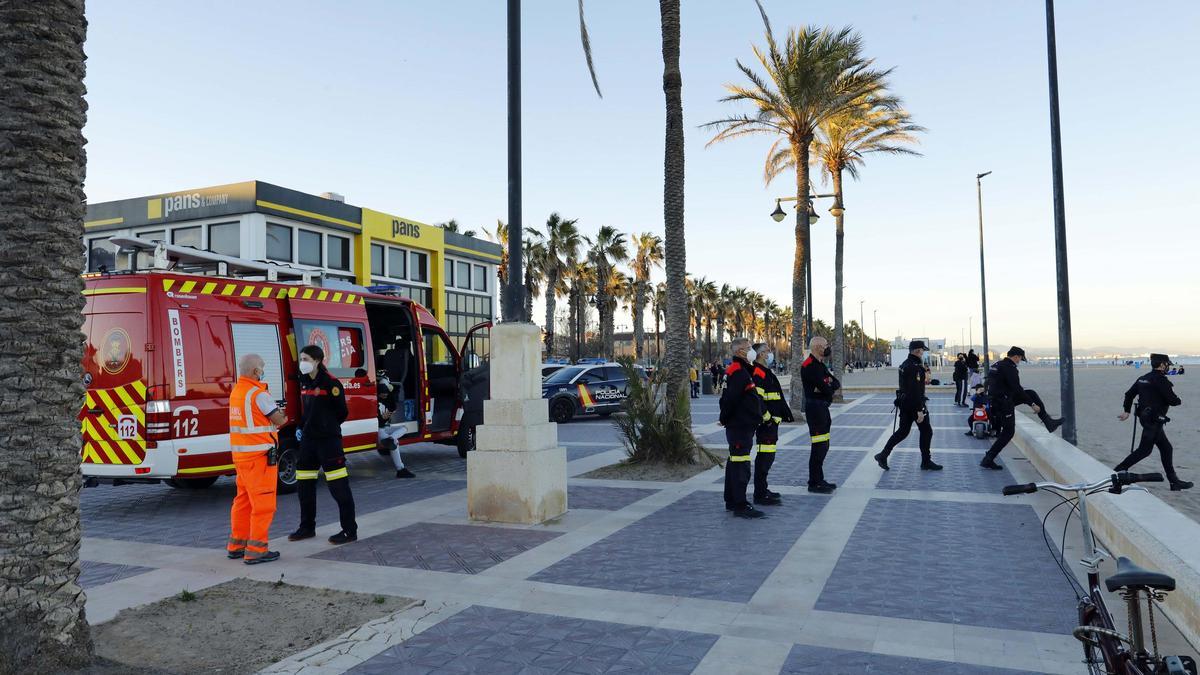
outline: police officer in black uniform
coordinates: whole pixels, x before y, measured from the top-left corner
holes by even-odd
[[[994,461],[1001,451],[1011,440],[1015,432],[1015,407],[1022,404],[1029,405],[1051,433],[1060,427],[1063,419],[1050,417],[1041,399],[1035,391],[1023,388],[1020,382],[1017,361],[1027,361],[1024,350],[1014,345],[1007,353],[1007,357],[992,364],[988,373],[988,394],[991,400],[990,418],[997,431],[997,438],[980,463],[981,467],[996,470],[1004,468]]]
[[[831,416],[829,410],[836,392],[842,386],[821,360],[830,356],[832,352],[825,337],[817,336],[810,339],[809,354],[801,366],[801,375],[805,404],[805,412],[810,433],[811,449],[810,454],[808,492],[830,494],[838,486],[825,480],[823,472],[823,463],[828,451],[830,442]]]
[[[919,467],[923,470],[935,471],[942,470],[942,466],[933,462],[930,451],[933,432],[926,403],[925,388],[925,368],[922,357],[927,348],[923,341],[915,340],[909,343],[910,354],[898,368],[899,388],[895,404],[899,414],[899,425],[882,450],[874,458],[882,469],[889,470],[888,459],[894,448],[908,436],[914,422],[919,426],[919,445],[922,459]]]
[[[957,407],[968,407],[966,402],[967,396],[967,388],[969,375],[965,354],[959,353],[953,367],[953,378],[956,388],[956,397],[955,402]]]
[[[341,544],[358,540],[354,500],[351,492],[342,441],[341,425],[349,415],[344,390],[340,381],[330,374],[324,363],[325,355],[321,347],[308,344],[300,352],[300,382],[302,398],[302,413],[297,434],[300,444],[297,462],[298,493],[301,510],[301,521],[297,530],[287,537],[291,542],[315,537],[316,501],[316,481],[319,469],[324,471],[327,486],[339,509],[341,531],[328,539],[331,544]]]
[[[726,464],[724,494],[726,508],[740,518],[760,518],[766,514],[747,503],[746,490],[751,477],[750,452],[754,442],[755,431],[764,420],[762,402],[752,378],[752,366],[747,357],[751,347],[749,338],[736,338],[731,345],[733,359],[726,371],[726,386],[720,398],[720,424],[724,426],[729,447],[729,458]]]
[[[752,348],[754,359],[752,375],[758,394],[762,397],[765,414],[764,419],[757,429],[756,438],[758,445],[758,451],[755,457],[753,474],[754,486],[753,500],[755,504],[777,505],[782,503],[781,495],[768,489],[767,477],[775,457],[780,423],[794,421],[793,415],[784,397],[781,385],[771,367],[774,361],[774,355],[769,345],[765,343],[756,343]]]
[[[1153,447],[1158,446],[1163,466],[1172,491],[1184,490],[1193,487],[1193,483],[1179,478],[1173,464],[1173,447],[1165,433],[1164,425],[1170,421],[1167,413],[1170,407],[1181,405],[1181,399],[1173,392],[1173,386],[1166,374],[1171,362],[1168,356],[1163,354],[1150,354],[1152,371],[1137,379],[1125,393],[1123,406],[1124,412],[1118,416],[1123,421],[1128,419],[1135,395],[1139,401],[1135,413],[1143,429],[1141,441],[1133,452],[1114,468],[1115,472],[1126,471],[1151,454]]]

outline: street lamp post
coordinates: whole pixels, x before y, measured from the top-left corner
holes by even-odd
[[[878,342],[877,317],[877,309],[873,309],[873,333],[872,356],[872,361],[875,362],[879,361],[877,352]]]
[[[987,317],[986,281],[985,270],[984,247],[981,180],[992,172],[988,171],[977,175],[977,191],[979,226],[980,259],[981,293],[984,361],[984,373],[990,368]]]
[[[521,153],[521,23],[520,0],[507,0],[508,121],[508,271],[506,300],[502,320],[506,322],[519,322],[523,321],[524,301],[524,292],[522,268],[522,217],[521,208],[522,198]]]
[[[813,333],[812,298],[811,235],[809,245],[806,249],[805,256],[806,278],[805,282],[806,290],[805,294],[806,300],[805,338],[811,341]],[[808,196],[807,205],[809,225],[813,225],[819,220],[819,216],[816,212],[812,201],[817,198],[836,198],[836,194],[814,194]],[[776,208],[770,215],[775,222],[781,222],[787,217],[781,206],[781,202],[790,201],[798,201],[797,197],[782,197],[776,199]],[[835,217],[845,210],[840,203],[836,202],[830,210]]]
[[[860,362],[865,360],[865,324],[863,316],[863,305],[865,301],[864,299],[860,299],[860,323],[859,358]]]
[[[1072,444],[1077,443],[1073,370],[1073,357],[1064,199],[1055,30],[1053,0],[1046,0],[1046,18],[1052,164],[1058,310],[1058,324],[1061,400],[1063,424],[1062,429],[1062,438]]]

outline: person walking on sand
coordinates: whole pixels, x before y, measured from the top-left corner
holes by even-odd
[[[1154,446],[1159,449],[1161,460],[1172,491],[1186,490],[1193,487],[1193,483],[1179,478],[1173,464],[1173,447],[1166,435],[1164,425],[1171,420],[1167,415],[1170,407],[1182,405],[1182,401],[1174,392],[1172,384],[1166,374],[1171,362],[1166,354],[1150,354],[1152,371],[1138,378],[1125,393],[1122,412],[1118,417],[1122,422],[1129,418],[1133,399],[1137,397],[1136,416],[1143,429],[1141,441],[1136,449],[1113,469],[1118,472],[1126,471],[1150,455]]]

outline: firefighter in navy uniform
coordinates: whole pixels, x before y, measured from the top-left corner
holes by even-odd
[[[348,472],[342,444],[341,425],[349,415],[341,382],[331,375],[324,364],[325,353],[318,345],[307,345],[300,352],[300,381],[302,397],[302,414],[297,434],[300,446],[297,462],[298,493],[301,510],[299,528],[287,537],[291,542],[315,537],[316,517],[316,481],[320,470],[324,471],[326,484],[339,509],[341,531],[328,539],[331,544],[341,544],[357,540],[357,526],[355,518],[355,506],[348,479]]]
[[[1013,345],[1004,357],[991,365],[987,377],[988,394],[991,400],[990,418],[997,431],[997,438],[980,463],[981,467],[996,470],[1004,468],[994,461],[1001,451],[1011,440],[1015,433],[1015,406],[1024,404],[1029,405],[1051,434],[1063,424],[1062,418],[1052,418],[1046,410],[1041,398],[1035,391],[1023,388],[1020,381],[1017,361],[1027,361],[1024,350]]]
[[[756,430],[764,420],[764,415],[761,398],[756,389],[752,376],[753,367],[747,358],[750,348],[750,341],[746,338],[737,338],[731,344],[733,359],[726,371],[726,386],[720,398],[720,424],[724,427],[729,447],[729,457],[725,469],[724,497],[726,508],[740,518],[760,518],[766,514],[747,503],[746,490],[751,477],[750,456]]]
[[[752,348],[754,358],[752,376],[757,391],[763,400],[765,415],[763,422],[758,426],[756,437],[758,449],[754,462],[753,480],[754,484],[753,500],[755,504],[777,505],[782,503],[780,494],[769,490],[767,478],[774,461],[781,422],[794,422],[792,413],[783,395],[782,387],[771,367],[774,361],[774,355],[769,345],[765,343],[756,343]]]
[[[1166,414],[1171,406],[1180,406],[1182,402],[1173,390],[1173,386],[1166,374],[1171,362],[1168,356],[1163,354],[1150,354],[1152,371],[1137,379],[1125,393],[1123,405],[1124,412],[1118,416],[1123,421],[1128,419],[1135,396],[1139,399],[1135,414],[1143,429],[1141,441],[1136,449],[1113,469],[1119,472],[1128,470],[1151,454],[1153,447],[1158,446],[1162,463],[1172,491],[1184,490],[1193,487],[1193,483],[1179,478],[1173,464],[1173,447],[1165,433],[1164,425],[1170,421]]]
[[[837,390],[841,389],[841,384],[831,373],[822,360],[832,354],[825,337],[817,336],[810,340],[809,354],[800,368],[804,395],[805,412],[810,433],[811,447],[809,463],[808,492],[830,494],[838,486],[824,480],[823,463],[828,452],[830,440],[831,420],[829,409]]]
[[[899,390],[896,402],[899,418],[899,425],[880,452],[873,457],[882,469],[889,470],[888,459],[894,448],[908,436],[914,422],[919,426],[919,445],[922,457],[920,466],[921,470],[938,471],[944,468],[933,462],[930,450],[933,432],[926,403],[925,388],[925,368],[921,357],[927,348],[923,341],[915,340],[909,343],[910,354],[898,369]]]

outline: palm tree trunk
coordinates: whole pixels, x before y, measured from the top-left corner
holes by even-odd
[[[792,151],[796,169],[796,194],[797,200],[795,234],[796,246],[793,270],[792,308],[793,312],[792,328],[793,342],[801,344],[801,355],[807,347],[807,342],[810,337],[806,335],[804,325],[806,292],[805,285],[807,269],[807,253],[810,242],[810,236],[807,209],[807,198],[810,193],[809,156],[811,136],[792,141]],[[790,384],[789,403],[797,420],[803,419],[803,389],[800,371],[803,360],[794,355],[789,361]]]
[[[844,372],[845,356],[845,334],[843,320],[844,235],[843,222],[844,215],[840,213],[835,218],[836,225],[835,248],[835,304],[833,354],[833,370],[835,377],[841,378]],[[842,199],[842,172],[840,168],[832,174],[835,197],[835,203],[844,206]]]
[[[636,281],[634,288],[633,311],[634,349],[634,355],[636,360],[640,363],[643,356],[644,324],[644,309],[645,301],[644,282]]]
[[[661,337],[662,337],[660,320],[661,316],[661,311],[657,306],[654,310],[655,332],[656,361],[661,361],[662,353]]]
[[[680,68],[680,0],[660,0],[660,11],[664,68],[663,77],[666,111],[664,154],[664,243],[667,295],[666,321],[667,339],[666,364],[667,368],[666,391],[668,404],[681,406],[678,417],[690,426],[690,405],[686,396],[689,360],[688,337],[688,301],[686,287],[686,253],[684,211],[685,154],[682,100],[682,80]]]
[[[725,319],[723,314],[718,316],[716,324],[717,348],[717,352],[722,359],[724,355],[724,337]]]
[[[550,269],[547,273],[546,304],[545,337],[545,348],[547,357],[552,357],[554,354],[554,340],[555,330],[554,323],[556,307],[556,292],[558,285],[558,272]]]
[[[708,363],[712,361],[712,322],[706,319],[705,326],[705,337],[704,362]]]
[[[83,404],[81,357],[83,237],[85,152],[82,131],[86,117],[83,80],[86,25],[83,0],[61,0],[36,3],[0,3],[0,93],[0,202],[4,209],[0,238],[0,290],[5,300],[4,319],[0,324],[0,351],[4,405],[0,407],[0,447],[5,471],[0,471],[0,626],[0,672],[61,672],[85,667],[92,660],[93,648],[85,615],[85,595],[78,582],[81,533],[79,505],[80,475],[80,434],[76,416]]]

